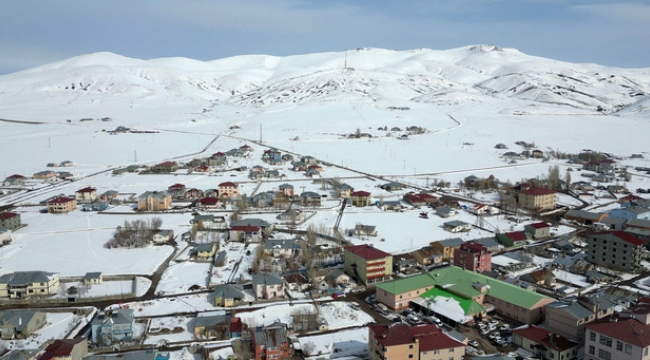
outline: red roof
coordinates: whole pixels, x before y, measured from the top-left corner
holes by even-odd
[[[49,204],[62,204],[74,201],[76,200],[74,198],[62,197],[58,197],[56,198],[51,200],[46,203]]]
[[[619,203],[635,201],[636,200],[644,200],[644,198],[637,196],[633,194],[629,194],[629,195],[619,198],[618,201]]]
[[[240,149],[250,149],[251,147],[246,144],[242,146],[241,145]]]
[[[262,229],[261,228],[256,226],[242,225],[238,226],[235,226],[231,227],[231,230],[236,231],[243,231],[247,233],[258,232]]]
[[[526,236],[524,232],[518,231],[514,231],[516,232],[509,232],[504,234],[505,236],[514,241],[522,241],[526,240]]]
[[[391,255],[383,251],[365,244],[362,245],[350,246],[345,247],[345,250],[350,252],[366,260],[374,260],[386,258],[391,256]]]
[[[218,152],[213,154],[212,153],[212,157],[225,157],[226,155],[226,154],[222,152]]]
[[[538,223],[531,224],[528,226],[534,227],[532,228],[538,229],[550,227],[551,225],[545,222],[540,222]]]
[[[623,231],[618,230],[620,231],[599,232],[601,233],[595,234],[596,236],[603,235],[609,235],[617,237],[617,238],[635,246],[640,246],[645,244],[645,242],[636,236],[630,233]]]
[[[561,352],[574,347],[578,347],[578,344],[559,335],[553,334],[546,330],[533,325],[528,325],[527,327],[516,328],[512,332],[535,343],[543,345],[548,348],[550,347]],[[550,346],[551,342],[554,346]],[[553,336],[552,342],[551,336]]]
[[[87,187],[82,189],[81,189],[75,192],[80,193],[89,193],[96,192],[97,188]]]
[[[616,321],[610,321],[611,316],[607,317],[585,325],[586,328],[604,335],[644,348],[650,346],[650,325],[646,325],[633,318],[620,318]]]
[[[178,183],[170,186],[169,185],[169,189],[184,189],[186,185]]]
[[[0,213],[0,220],[5,220],[18,216],[18,214],[17,213],[9,212],[4,212]]]
[[[351,197],[368,197],[372,194],[371,193],[364,191],[355,191],[350,194]]]
[[[230,332],[233,333],[241,333],[243,329],[243,324],[240,318],[238,317],[232,317],[230,321]]]
[[[395,324],[372,324],[368,326],[373,332],[375,340],[382,346],[389,346],[413,344],[418,341],[420,351],[429,351],[459,347],[464,347],[465,345],[444,333],[436,325],[418,325],[412,327],[403,323],[397,323]]]
[[[521,194],[536,196],[547,195],[551,194],[555,194],[555,191],[550,189],[542,188],[534,187],[536,188],[532,188],[525,190],[520,191],[520,195]]]
[[[201,205],[214,205],[218,203],[219,202],[219,198],[213,197],[206,197],[200,200],[200,202]]]
[[[177,163],[172,161],[168,161],[161,163],[155,166],[164,167],[170,167],[177,166]]]
[[[14,179],[23,179],[26,177],[19,174],[14,174],[10,176],[7,178]]]
[[[80,343],[86,339],[84,338],[80,338],[76,339],[60,339],[55,341],[51,344],[47,346],[44,353],[39,358],[39,360],[49,360],[54,358],[69,357],[71,354],[75,345]]]
[[[232,182],[223,182],[218,185],[218,187],[237,187],[238,185]]]
[[[487,249],[484,245],[477,243],[469,242],[467,243],[463,243],[460,247],[461,251],[462,250],[473,252],[476,252],[487,251]]]

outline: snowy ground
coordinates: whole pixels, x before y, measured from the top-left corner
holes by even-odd
[[[71,309],[70,312],[47,312],[47,325],[44,327],[36,331],[33,335],[26,339],[9,341],[5,340],[0,340],[0,346],[7,349],[21,349],[36,350],[47,341],[51,339],[63,339],[79,324],[84,321],[83,317],[73,314]]]
[[[144,341],[144,344],[156,345],[167,342],[170,343],[180,342],[194,340],[193,328],[189,327],[189,322],[193,320],[193,318],[178,316],[172,317],[162,317],[150,319],[148,325],[148,332]]]
[[[164,272],[156,289],[156,294],[161,295],[165,295],[185,293],[191,292],[189,288],[196,285],[197,287],[194,291],[203,290],[207,289],[210,269],[210,263],[204,262],[184,262],[180,263],[171,263]]]

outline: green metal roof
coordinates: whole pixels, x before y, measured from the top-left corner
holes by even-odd
[[[465,298],[447,291],[444,289],[435,287],[429,290],[422,295],[423,298],[428,298],[432,300],[439,296],[450,298],[457,300],[464,312],[464,316],[472,316],[485,310],[479,303],[474,300]]]
[[[407,278],[394,280],[376,285],[378,289],[384,290],[392,294],[399,294],[410,291],[427,287],[440,287],[447,291],[469,299],[481,294],[473,284],[477,283],[487,284],[487,294],[495,298],[504,300],[512,304],[526,308],[530,308],[541,300],[551,298],[486,276],[481,274],[453,266],[444,268],[436,269],[428,273]]]

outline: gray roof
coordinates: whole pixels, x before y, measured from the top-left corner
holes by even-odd
[[[247,219],[244,219],[231,223],[231,227],[240,226],[254,226],[262,228],[267,228],[271,226],[271,224],[261,219],[255,218],[251,218]]]
[[[84,277],[84,279],[97,279],[101,278],[102,273],[100,272],[87,272]]]
[[[221,251],[216,254],[215,263],[225,262],[227,258],[227,253],[224,249],[224,251]]]
[[[343,183],[338,185],[337,189],[342,190],[352,190],[353,188],[349,185],[345,183]]]
[[[252,280],[253,286],[262,285],[279,285],[283,284],[283,280],[280,276],[280,275],[272,273],[263,273],[259,274],[255,274],[252,276]]]
[[[294,239],[269,239],[264,242],[264,249],[268,250],[277,249],[290,249],[294,247],[295,241]]]
[[[12,286],[16,286],[25,285],[33,283],[49,282],[54,273],[50,273],[43,271],[18,271],[16,272],[7,274],[0,276],[0,283],[8,284]]]
[[[169,196],[172,196],[166,191],[147,191],[138,196],[138,199],[145,199],[149,197],[151,197],[159,199],[163,199]]]
[[[634,219],[629,219],[627,222],[627,226],[645,227],[650,228],[650,220],[644,219],[638,219],[632,218]]]
[[[212,251],[212,250],[215,245],[214,243],[201,243],[194,246],[194,248],[192,250],[193,253],[202,252],[208,252]]]
[[[279,189],[293,189],[294,187],[293,185],[286,183],[279,185]]]
[[[134,315],[132,309],[124,309],[120,308],[106,311],[95,318],[92,323],[94,325],[98,325],[110,321],[114,324],[125,324],[134,322]]]
[[[35,350],[27,350],[21,349],[23,350],[12,350],[5,355],[0,358],[0,359],[5,360],[28,360],[33,359],[37,351]]]
[[[600,222],[603,224],[612,226],[610,225],[612,225],[620,227],[626,223],[626,220],[622,218],[620,218],[608,217],[610,216],[606,217]]]
[[[480,244],[486,247],[487,248],[496,248],[499,246],[495,239],[491,237],[484,237],[486,238],[481,238],[473,240],[471,241]]]
[[[37,311],[27,310],[7,310],[0,313],[0,324],[10,323],[15,327],[17,331],[22,332],[31,320],[37,313]]]
[[[284,343],[288,342],[287,333],[287,328],[286,324],[276,322],[276,323],[263,327],[256,327],[253,332],[254,340],[256,345],[263,345],[269,348],[273,348],[281,346]]]
[[[612,213],[624,211],[630,212],[639,215],[637,214],[642,214],[650,211],[650,209],[648,209],[644,207],[635,205],[636,206],[632,206],[615,209],[610,211],[610,213]]]
[[[567,314],[575,319],[583,319],[588,317],[594,314],[594,313],[576,302],[556,301],[545,305],[550,308],[560,309]]]
[[[122,353],[115,355],[116,354],[98,355],[90,355],[83,359],[88,360],[153,360],[157,357],[157,352],[146,350],[148,351],[126,352]]]
[[[445,226],[452,227],[456,227],[470,225],[470,224],[458,220],[454,220],[454,221],[445,222],[444,225]]]
[[[319,198],[320,200],[321,195],[317,193],[312,191],[308,191],[300,194],[300,197],[303,198]]]
[[[229,315],[225,314],[221,315],[199,316],[195,318],[194,327],[211,327],[215,326],[219,324],[227,324],[230,322]]]
[[[216,286],[213,291],[213,295],[216,297],[230,299],[240,299],[244,298],[243,286],[235,284],[221,284]]]
[[[570,217],[589,220],[594,221],[598,221],[602,215],[604,213],[595,213],[582,210],[578,210],[572,209],[565,214],[565,217]]]
[[[460,238],[450,238],[452,239],[447,239],[439,241],[440,244],[446,247],[457,247],[464,243],[464,241]]]

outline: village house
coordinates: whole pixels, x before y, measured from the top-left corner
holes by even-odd
[[[216,197],[204,197],[197,202],[197,208],[205,210],[213,210],[219,208],[219,205],[220,199]]]
[[[426,193],[418,193],[410,192],[402,196],[402,198],[404,201],[412,206],[416,207],[423,206],[427,206],[431,204],[434,204],[438,202],[438,198],[430,194]]]
[[[605,317],[613,313],[616,304],[605,296],[597,294],[597,298],[591,299],[584,297],[573,297],[566,300],[559,300],[546,305],[545,308],[545,317],[544,326],[550,331],[574,341],[583,341],[584,337],[585,325],[594,321]]]
[[[431,246],[428,246],[411,252],[411,254],[417,262],[419,264],[423,266],[427,266],[441,263],[443,257],[441,252],[435,249]]]
[[[35,332],[43,327],[47,324],[47,320],[46,313],[41,311],[27,310],[7,310],[0,312],[0,338],[3,340],[26,339]]]
[[[301,206],[306,207],[320,207],[321,205],[321,197],[318,193],[310,191],[307,191],[300,194],[300,200]]]
[[[24,186],[26,177],[22,175],[16,174],[15,174],[8,176],[3,182],[3,186],[11,187],[12,186]]]
[[[138,211],[162,211],[170,209],[172,205],[172,197],[170,193],[166,191],[147,191],[138,196]]]
[[[524,231],[531,234],[532,238],[537,240],[541,239],[545,239],[551,236],[550,231],[551,225],[545,222],[539,222],[537,223],[529,224],[524,226]]]
[[[213,154],[206,160],[208,166],[219,166],[223,165],[227,163],[227,155],[222,152],[218,152]]]
[[[228,229],[228,223],[224,215],[204,214],[196,214],[190,221],[191,224],[195,224],[199,229],[214,230],[224,230]]]
[[[255,360],[277,359],[275,360],[290,359],[292,356],[292,351],[290,342],[287,335],[287,325],[282,323],[277,322],[269,325],[252,327],[249,330],[251,334],[250,336]]]
[[[284,183],[279,186],[279,192],[282,193],[285,198],[290,199],[294,197],[294,186],[290,184]]]
[[[73,198],[63,196],[59,196],[54,198],[47,201],[47,208],[49,213],[66,213],[76,209],[76,200]]]
[[[90,187],[86,187],[75,192],[75,200],[79,203],[90,203],[94,201],[98,198],[97,189]]]
[[[154,244],[161,244],[168,243],[172,241],[174,237],[174,233],[173,230],[167,229],[158,229],[153,235],[152,240]]]
[[[236,284],[227,284],[220,284],[215,287],[212,293],[214,302],[214,306],[227,307],[231,307],[236,306],[244,302],[245,296],[244,290],[242,285]]]
[[[91,203],[85,203],[81,208],[82,211],[101,211],[106,210],[109,206],[108,202],[99,200],[98,200]]]
[[[455,220],[457,221],[453,221],[445,222],[443,225],[444,229],[453,233],[462,232],[466,232],[471,230],[471,224]]]
[[[526,244],[527,236],[525,232],[519,231],[515,231],[513,232],[501,233],[497,233],[495,236],[496,240],[501,244],[507,247],[518,247],[522,246]]]
[[[408,253],[404,253],[406,254],[401,254],[393,256],[393,272],[408,273],[416,270],[417,262],[413,256]]]
[[[222,182],[217,186],[218,196],[221,197],[234,197],[238,196],[238,184],[236,184],[232,182]]]
[[[74,339],[57,339],[46,347],[44,351],[38,358],[38,360],[83,360],[88,354],[88,342],[86,338],[78,338]]]
[[[46,171],[41,171],[33,174],[33,179],[40,180],[48,180],[53,178],[56,176],[56,172],[49,170],[44,170]]]
[[[369,360],[389,360],[422,359],[433,360],[438,359],[461,360],[465,355],[466,344],[457,340],[444,332],[437,326],[428,324],[413,326],[403,323],[394,323],[390,324],[372,324],[368,326],[369,350]]]
[[[267,239],[264,243],[264,253],[269,255],[273,257],[281,257],[288,258],[292,256],[299,249],[295,239]]]
[[[371,204],[371,195],[369,192],[363,191],[355,191],[351,193],[350,194],[350,199],[353,206],[361,207],[370,206]]]
[[[108,190],[101,194],[99,197],[100,200],[110,203],[117,199],[119,192],[114,190]]]
[[[10,212],[6,211],[4,212],[0,212],[0,229],[16,230],[21,227],[21,217],[19,213]]]
[[[540,269],[520,276],[520,279],[527,282],[537,285],[552,286],[556,283],[556,277],[553,272],[551,267],[546,267],[541,269]]]
[[[154,165],[151,169],[151,171],[157,173],[170,173],[174,172],[178,170],[178,165],[176,162],[172,161],[167,161]]]
[[[305,213],[302,211],[298,209],[289,208],[278,215],[275,217],[279,220],[284,223],[298,223],[302,222],[305,218]]]
[[[232,241],[251,243],[258,243],[263,240],[263,236],[262,230],[259,226],[241,225],[231,225],[228,238]]]
[[[102,284],[103,280],[103,276],[101,272],[87,272],[84,276],[83,280],[83,284],[89,286]]]
[[[202,198],[204,197],[204,194],[202,190],[194,188],[190,188],[185,190],[184,194],[181,198],[181,200],[192,202]]]
[[[241,319],[228,313],[220,315],[197,316],[194,320],[194,336],[198,339],[227,340],[240,337],[243,327]]]
[[[386,183],[379,186],[379,188],[390,192],[403,190],[404,189],[404,185],[400,183],[394,182],[388,182],[390,183]]]
[[[127,341],[132,340],[135,332],[135,318],[132,309],[117,308],[119,309],[106,310],[97,316],[91,323],[91,338],[93,343],[104,345],[110,345],[118,341]]]
[[[364,244],[365,245],[348,246],[344,248],[344,271],[351,277],[356,279],[366,286],[372,284],[380,283],[391,279],[393,272],[393,260],[392,255],[374,247]]]
[[[268,300],[276,298],[284,298],[285,294],[283,286],[284,282],[280,275],[273,273],[262,273],[252,275],[252,284],[256,300]]]
[[[308,177],[319,177],[321,172],[314,168],[310,168],[308,167],[304,175]]]
[[[350,284],[350,276],[348,275],[340,269],[336,268],[335,268],[331,270],[331,272],[326,276],[326,280],[334,286],[337,286],[342,285],[346,286]]]
[[[286,289],[290,291],[303,292],[307,291],[310,287],[310,283],[306,277],[300,273],[296,273],[283,276],[284,284]]]
[[[351,193],[354,191],[354,188],[349,185],[345,183],[344,183],[337,185],[335,189],[339,197],[344,198],[349,198]]]
[[[454,250],[453,264],[464,269],[481,273],[491,271],[491,265],[492,253],[485,247],[479,244],[468,242],[470,243],[464,243],[458,248]]]
[[[201,243],[194,246],[190,251],[190,255],[198,259],[203,260],[209,260],[213,258],[217,250],[217,243]]]
[[[461,238],[453,238],[432,242],[430,244],[435,250],[442,254],[442,261],[449,261],[453,260],[454,254],[455,249],[459,248],[464,242]]]
[[[50,273],[42,271],[17,271],[12,273],[8,273],[0,276],[0,298],[21,298],[30,297],[49,296],[55,294],[59,286],[59,275],[55,273]]]
[[[570,359],[575,359],[579,345],[578,343],[567,339],[557,334],[552,333],[545,329],[532,325],[526,325],[512,330],[512,343],[526,350],[531,352],[538,358],[547,360]]]

